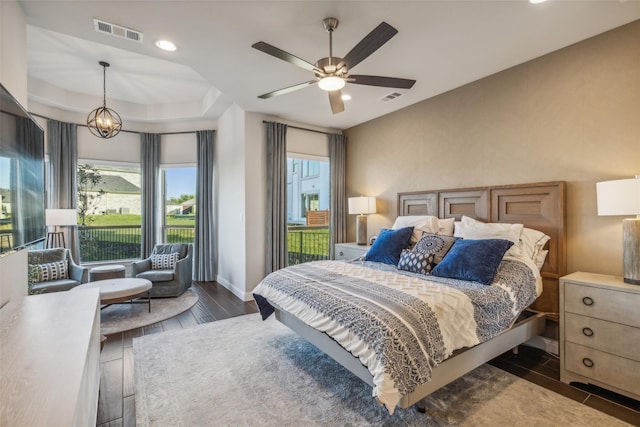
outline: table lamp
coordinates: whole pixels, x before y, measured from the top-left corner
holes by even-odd
[[[371,197],[361,196],[359,197],[353,197],[348,199],[348,204],[349,214],[357,214],[356,231],[356,237],[357,235],[356,243],[359,245],[367,245],[367,229],[366,227],[367,219],[366,215],[376,213],[376,197]]]
[[[635,215],[636,218],[623,219],[623,274],[625,283],[640,285],[640,174],[634,178],[601,182],[597,182],[597,199],[598,215],[604,216],[623,215]]]
[[[77,214],[76,209],[45,209],[45,222],[47,226],[54,226],[54,232],[47,232],[46,248],[66,247],[64,233],[57,230],[57,226],[68,226],[77,225]]]

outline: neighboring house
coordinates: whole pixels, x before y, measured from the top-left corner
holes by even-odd
[[[309,160],[296,158],[287,158],[287,187],[288,221],[291,224],[298,224],[302,225],[306,223],[306,212],[328,210],[330,201],[330,180],[329,176],[330,170],[328,161]]]
[[[105,193],[97,198],[95,204],[91,210],[90,214],[141,214],[141,191],[139,186],[140,180],[140,174],[127,171],[121,171],[110,169],[97,169],[101,176],[102,182],[97,187],[97,189],[102,189]],[[135,182],[139,183],[136,186]]]

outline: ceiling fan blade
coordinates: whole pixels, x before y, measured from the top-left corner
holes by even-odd
[[[378,49],[394,36],[398,31],[393,27],[385,22],[382,22],[366,36],[346,55],[336,69],[339,69],[346,64],[348,70],[350,70]]]
[[[333,114],[339,113],[344,111],[344,103],[342,97],[342,92],[339,90],[335,91],[332,91],[328,92],[329,96],[329,99],[331,107]]]
[[[302,89],[311,85],[317,83],[317,80],[313,80],[306,82],[302,83],[292,86],[274,91],[258,96],[258,98],[265,99],[288,93]]]
[[[350,83],[373,86],[388,87],[395,88],[408,89],[412,88],[416,81],[408,79],[378,76],[360,75],[350,75],[347,81]]]
[[[254,48],[277,58],[312,72],[324,74],[324,71],[318,68],[312,64],[298,57],[280,49],[267,43],[261,41],[254,44],[251,46]]]

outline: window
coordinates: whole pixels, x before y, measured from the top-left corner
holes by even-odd
[[[194,242],[196,205],[195,201],[197,168],[194,166],[186,167],[167,167],[163,168],[164,209],[163,240],[167,243],[190,243]]]
[[[81,262],[133,259],[140,257],[141,225],[141,178],[139,166],[111,164],[92,164],[79,160],[77,171],[77,204],[79,229],[80,255]]]
[[[287,163],[288,167],[287,175],[288,219],[288,264],[292,265],[313,260],[328,259],[329,255],[329,191],[330,187],[329,166],[329,161],[325,158],[317,156],[306,156],[298,154],[290,154]]]

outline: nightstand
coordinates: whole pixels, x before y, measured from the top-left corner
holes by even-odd
[[[590,383],[640,401],[640,286],[627,284],[619,277],[581,272],[577,272],[560,278],[560,380],[566,383],[575,382]]]
[[[355,243],[336,243],[335,246],[335,260],[349,260],[363,256],[367,253],[371,246],[369,245],[359,245]]]

